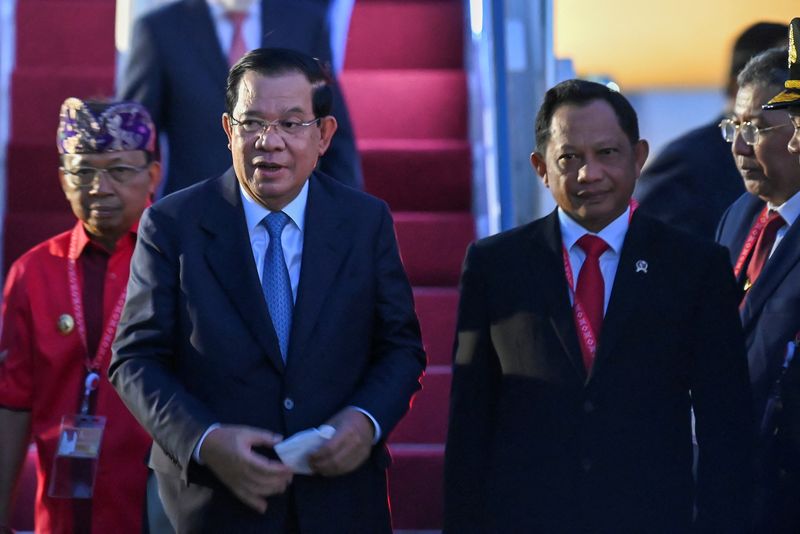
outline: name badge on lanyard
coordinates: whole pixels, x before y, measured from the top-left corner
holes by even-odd
[[[126,292],[122,291],[104,329],[96,354],[92,357],[88,353],[86,337],[86,328],[76,267],[78,233],[80,228],[76,227],[71,235],[67,268],[69,291],[72,304],[72,315],[62,315],[59,320],[59,331],[67,336],[76,326],[84,348],[86,372],[79,414],[67,414],[62,417],[57,448],[53,463],[48,491],[48,496],[55,498],[90,499],[93,494],[98,462],[106,420],[105,416],[97,416],[90,413],[92,396],[96,395],[100,381],[99,368],[108,359],[112,341],[120,318]]]

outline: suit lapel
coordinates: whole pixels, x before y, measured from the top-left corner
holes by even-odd
[[[657,268],[648,236],[648,222],[635,212],[624,241],[613,284],[611,295],[604,319],[592,374],[609,359],[615,346],[630,324],[634,322],[631,318],[644,296],[652,293],[649,288],[649,281],[654,279],[647,275],[647,270]],[[640,261],[646,262],[638,270],[636,263]]]
[[[283,372],[284,367],[277,339],[258,280],[257,270],[254,262],[236,177],[232,169],[215,182],[220,188],[221,195],[214,196],[214,203],[207,211],[200,224],[208,235],[205,257],[210,269],[240,315],[242,320],[266,353],[268,358],[279,372]]]
[[[343,261],[350,247],[346,221],[347,206],[341,206],[336,195],[313,174],[310,179],[309,190],[305,219],[302,262],[297,299],[293,316],[288,362],[294,365],[308,354],[307,346],[319,318],[320,311],[331,290],[331,286],[337,278]]]
[[[751,195],[749,203],[745,204],[740,215],[737,220],[733,221],[731,230],[734,237],[730,243],[729,251],[732,265],[736,264],[752,227],[755,223],[758,217],[766,204],[757,197]],[[737,283],[740,288],[743,287],[747,277],[746,272],[747,264],[746,261],[737,278]]]
[[[206,64],[208,71],[212,73],[214,80],[219,80],[224,90],[227,78],[228,66],[227,60],[220,46],[217,31],[208,6],[206,0],[190,0],[187,4],[188,19],[184,24],[192,30],[184,35],[192,40],[191,48],[200,61]]]
[[[543,265],[543,269],[537,272],[541,277],[528,286],[534,288],[537,294],[530,295],[532,299],[541,299],[545,294],[550,312],[550,321],[567,356],[582,382],[586,381],[587,374],[584,366],[572,309],[569,299],[569,292],[563,264],[563,245],[557,211],[554,211],[535,226],[529,248],[529,264]],[[542,254],[542,243],[547,253]],[[542,288],[541,294],[537,292]]]
[[[767,300],[771,297],[778,287],[787,277],[800,261],[800,225],[796,221],[789,229],[765,265],[762,272],[755,283],[745,296],[744,305],[741,313],[743,325],[746,331],[751,325],[760,313]]]

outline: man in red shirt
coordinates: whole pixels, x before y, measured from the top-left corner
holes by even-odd
[[[38,450],[37,472],[38,486],[35,509],[36,533],[141,533],[147,471],[145,460],[151,441],[119,399],[106,377],[111,345],[124,298],[139,217],[148,204],[160,178],[160,165],[154,160],[155,128],[146,110],[138,104],[86,102],[71,97],[62,104],[57,140],[61,161],[59,175],[62,188],[78,221],[70,231],[59,234],[31,249],[11,266],[4,289],[0,348],[0,532],[8,531],[13,489],[31,439]],[[64,470],[62,461],[73,461],[76,449],[90,448],[94,433],[75,434],[68,429],[69,421],[105,420],[97,457],[92,498],[63,498],[64,488],[78,494],[79,469]]]

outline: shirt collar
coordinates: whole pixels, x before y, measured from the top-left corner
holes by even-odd
[[[595,235],[603,239],[616,254],[620,254],[621,250],[629,225],[630,211],[630,206],[618,217],[597,233],[591,232],[584,228],[559,207],[558,214],[563,243],[567,250],[571,250],[575,244],[583,235],[588,234]]]
[[[73,230],[77,238],[76,247],[76,257],[70,259],[77,260],[83,253],[87,246],[91,245],[107,252],[110,256],[126,247],[125,239],[129,241],[131,248],[135,245],[139,222],[138,220],[132,225],[128,232],[119,239],[113,252],[106,250],[100,243],[93,241],[86,231],[82,221],[78,220]],[[65,255],[69,256],[69,250],[67,250]]]
[[[227,9],[215,1],[213,0],[205,0],[208,6],[212,17],[215,21],[223,20],[227,22],[228,20],[226,16]],[[260,1],[253,1],[246,11],[248,19],[258,20],[260,17]]]
[[[796,193],[780,206],[776,206],[768,202],[767,204],[770,210],[774,210],[778,212],[787,224],[790,226],[794,223],[800,214],[800,192]]]
[[[270,212],[269,210],[253,199],[240,183],[239,188],[242,199],[248,230],[251,235],[262,221]],[[309,184],[310,180],[307,180],[298,195],[288,204],[281,210],[288,215],[302,233],[304,229],[305,214],[307,203]]]

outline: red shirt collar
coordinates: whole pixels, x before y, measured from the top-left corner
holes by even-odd
[[[94,246],[106,250],[100,243],[91,240],[91,238],[84,228],[82,221],[78,220],[72,230],[75,234],[77,238],[76,247],[76,257],[70,259],[77,260],[81,255],[85,249],[90,243]],[[114,252],[128,248],[132,248],[135,244],[139,223],[138,218],[126,234],[121,237]],[[63,251],[65,256],[70,257],[69,245],[67,241],[65,250]],[[110,256],[113,254],[108,251]]]

